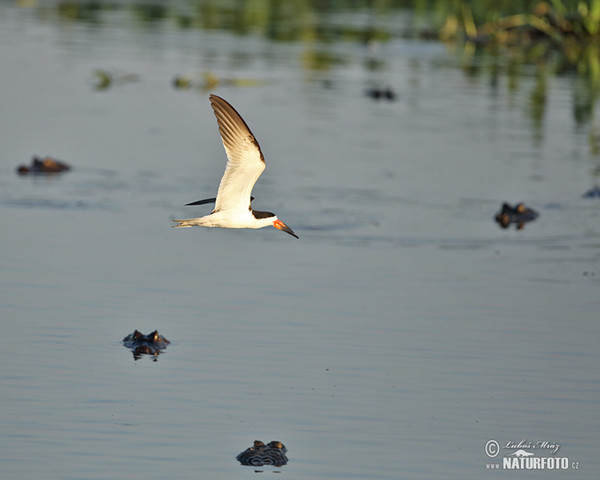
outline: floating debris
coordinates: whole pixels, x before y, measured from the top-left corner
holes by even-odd
[[[596,185],[581,196],[584,198],[600,198],[600,186]]]
[[[503,228],[508,228],[511,223],[516,224],[516,228],[520,230],[524,228],[524,224],[534,220],[540,215],[535,210],[525,207],[524,203],[519,203],[512,207],[507,203],[503,203],[501,210],[496,214],[495,219],[498,224]]]
[[[174,88],[183,90],[186,89],[198,89],[204,91],[212,90],[218,86],[224,86],[222,85],[241,87],[251,87],[264,85],[268,82],[264,80],[238,77],[228,78],[222,78],[210,72],[205,72],[201,74],[189,74],[179,75],[174,78],[172,82]]]
[[[373,87],[366,90],[366,96],[375,100],[381,100],[396,101],[396,94],[390,87],[382,88]]]
[[[97,69],[93,71],[94,79],[94,90],[105,90],[112,86],[123,85],[129,83],[138,82],[140,79],[139,75],[132,73],[126,73]]]
[[[272,441],[265,445],[261,440],[255,440],[254,445],[238,455],[236,458],[242,465],[251,466],[260,466],[271,465],[276,467],[280,467],[288,463],[288,458],[286,457],[287,449],[280,441]]]
[[[134,359],[136,360],[140,359],[142,355],[150,355],[157,357],[170,343],[166,338],[159,334],[157,330],[154,331],[147,335],[143,334],[136,329],[132,334],[126,336],[123,340],[123,345],[132,351]]]
[[[55,174],[68,171],[72,168],[69,165],[53,158],[49,156],[42,158],[35,156],[33,156],[31,165],[20,165],[17,169],[17,173],[20,175],[38,175]]]

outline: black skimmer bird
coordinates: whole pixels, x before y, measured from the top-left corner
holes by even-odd
[[[293,236],[299,238],[293,231],[273,213],[253,210],[251,206],[252,199],[251,192],[254,185],[266,166],[264,158],[257,141],[245,122],[235,109],[226,101],[218,96],[210,94],[209,98],[217,120],[219,130],[228,160],[225,171],[220,183],[216,198],[211,198],[193,202],[186,205],[201,205],[215,202],[215,208],[209,215],[193,219],[173,220],[176,224],[174,228],[182,228],[196,226],[228,228],[250,228],[255,229],[272,226]]]

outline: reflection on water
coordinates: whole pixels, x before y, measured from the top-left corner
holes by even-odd
[[[494,21],[519,11],[534,11],[538,15],[551,15],[539,8],[538,2],[521,2],[517,5],[499,5],[495,2],[414,2],[289,2],[283,1],[229,2],[214,1],[154,3],[142,2],[68,2],[44,3],[35,6],[38,16],[44,20],[84,24],[99,30],[114,25],[116,18],[126,28],[145,28],[155,33],[164,29],[199,30],[207,32],[228,32],[241,38],[259,36],[274,42],[302,44],[298,66],[309,71],[329,72],[328,83],[352,61],[343,45],[363,45],[369,52],[365,57],[364,68],[373,72],[385,70],[389,62],[388,53],[378,53],[379,47],[399,38],[425,38],[435,41],[462,38],[457,32],[464,24],[467,32],[482,25],[483,30]],[[490,84],[510,92],[522,88],[522,78],[533,76],[536,80],[529,93],[529,99],[523,113],[530,118],[535,142],[542,141],[547,113],[549,80],[555,76],[572,78],[572,113],[577,125],[590,125],[590,138],[598,135],[593,126],[595,104],[600,91],[599,46],[597,42],[576,43],[572,41],[558,42],[565,47],[555,52],[555,42],[545,42],[536,50],[525,41],[507,48],[487,48],[487,41],[447,43],[467,77],[485,77]],[[266,79],[221,79],[212,72],[202,72],[203,80],[194,80],[195,73],[180,75],[173,71],[177,86],[186,87],[191,84],[209,89],[221,84],[260,84]],[[103,89],[115,83],[137,81],[137,74],[116,75],[106,70],[96,69],[96,88]],[[552,15],[561,17],[555,20],[556,27],[573,20],[575,14],[569,15],[574,6],[567,2],[561,10],[558,5]],[[468,28],[468,21],[473,22],[473,27]]]

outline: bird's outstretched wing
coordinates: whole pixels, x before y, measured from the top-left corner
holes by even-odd
[[[203,205],[205,204],[214,203],[216,202],[216,198],[214,197],[212,198],[210,198],[197,201],[186,204],[185,206]]]
[[[203,205],[207,204],[214,203],[216,202],[216,197],[211,197],[213,198],[204,199],[186,204],[184,205],[187,206]],[[251,203],[254,199],[251,195],[250,199]]]
[[[252,189],[257,180],[265,168],[265,161],[257,141],[245,122],[235,109],[225,100],[215,95],[210,95],[211,105],[214,111],[222,140],[228,159],[225,171],[220,183],[216,199],[215,212],[223,210],[240,210],[249,208]]]

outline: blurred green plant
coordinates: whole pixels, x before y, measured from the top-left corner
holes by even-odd
[[[36,9],[42,18],[57,18],[61,22],[82,22],[94,25],[95,29],[121,18],[137,28],[154,29],[163,24],[171,28],[227,31],[236,36],[259,35],[273,42],[298,42],[303,46],[297,58],[304,70],[320,75],[324,75],[353,60],[347,50],[337,48],[339,43],[363,44],[364,68],[372,72],[385,71],[389,57],[378,54],[374,47],[395,38],[418,38],[430,41],[442,40],[458,57],[466,76],[489,75],[491,84],[499,85],[502,75],[510,92],[519,89],[523,79],[533,73],[538,81],[531,95],[528,114],[535,124],[543,123],[548,88],[553,75],[569,75],[575,78],[573,90],[573,115],[578,125],[593,120],[594,105],[600,93],[600,0],[198,0],[167,2],[156,0],[131,0],[124,2],[109,0],[58,0],[54,2],[37,2],[33,0],[18,0]],[[208,73],[201,76],[180,76],[173,80],[175,88],[212,88],[218,84],[252,85],[262,83],[252,79],[220,78]],[[132,76],[112,71],[98,70],[94,73],[94,89],[103,90],[135,80]]]
[[[440,38],[445,41],[463,41],[481,45],[508,46],[519,46],[525,48],[536,44],[545,43],[550,47],[560,50],[566,46],[572,49],[575,44],[583,47],[590,42],[598,40],[600,36],[600,0],[580,0],[571,9],[565,0],[552,0],[550,2],[542,1],[533,4],[530,13],[514,12],[492,8],[484,15],[477,15],[472,2],[463,1],[454,3],[455,7],[447,12],[443,25],[439,31]],[[490,2],[477,2],[479,6]]]
[[[138,74],[132,73],[125,73],[114,70],[110,71],[101,69],[97,69],[92,72],[93,76],[93,88],[98,91],[107,89],[113,86],[122,85],[129,83],[139,82],[140,78]]]
[[[519,71],[521,66],[534,65],[540,80],[532,97],[532,121],[539,122],[542,114],[547,83],[545,79],[549,72],[556,74],[573,73],[580,79],[574,98],[574,119],[580,124],[587,122],[593,117],[594,105],[600,93],[600,0],[575,1],[557,0],[530,2],[529,13],[517,12],[514,5],[483,0],[479,2],[471,1],[454,1],[448,10],[439,32],[439,38],[450,45],[463,45],[463,61],[465,68],[470,69],[477,60],[474,54],[479,50],[487,52],[496,58],[508,59],[514,70]],[[488,11],[482,11],[482,7],[487,7]]]
[[[179,90],[196,89],[205,92],[212,90],[220,86],[225,85],[239,87],[252,87],[264,85],[268,83],[266,80],[243,77],[222,78],[211,72],[204,72],[200,74],[189,74],[177,75],[172,82],[174,88]]]

